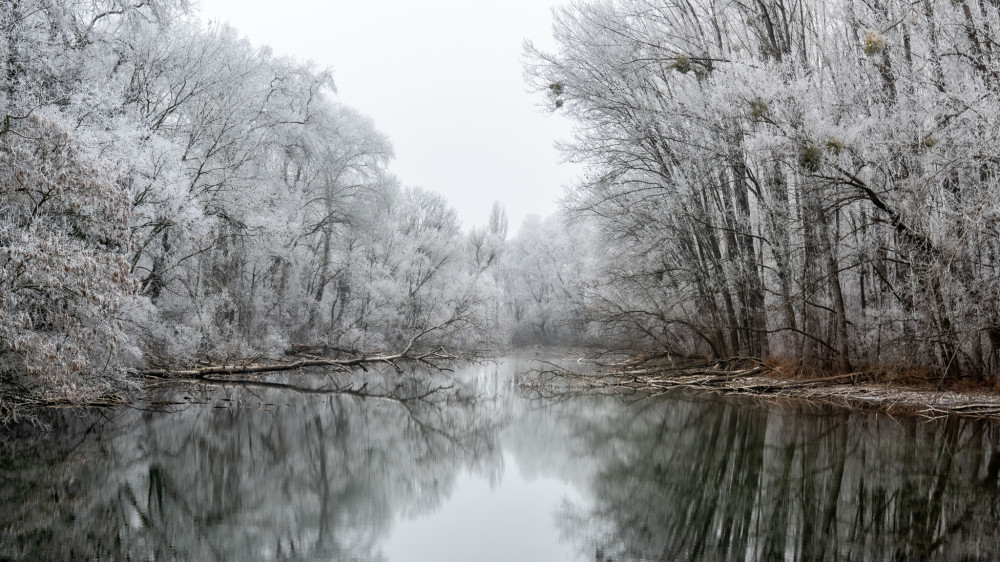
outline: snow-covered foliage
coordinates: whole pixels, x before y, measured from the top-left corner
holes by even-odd
[[[586,225],[566,223],[560,214],[543,219],[536,216],[527,216],[517,235],[510,243],[502,268],[508,318],[512,332],[512,342],[519,344],[585,344],[590,336],[589,311],[594,305],[589,299],[593,292],[596,279],[596,262],[598,249],[594,243],[594,233]]]
[[[589,170],[569,199],[570,211],[597,219],[610,250],[603,301],[620,322],[679,352],[800,358],[804,365],[850,370],[870,365],[932,366],[951,376],[995,374],[1000,366],[1000,162],[997,139],[1000,129],[1000,18],[997,3],[948,0],[861,2],[854,0],[727,2],[709,0],[675,3],[659,0],[617,0],[577,3],[556,12],[557,53],[529,49],[528,72],[550,106],[579,122],[575,140],[566,146],[568,157],[585,163]]]
[[[17,134],[0,135],[0,375],[23,373],[32,376],[25,384],[59,396],[87,398],[94,385],[77,380],[82,375],[105,375],[104,381],[95,387],[106,391],[137,358],[138,353],[122,322],[123,311],[133,303],[138,287],[130,275],[127,258],[130,248],[128,197],[111,171],[78,148],[72,136],[54,122],[32,117],[20,125]]]
[[[0,381],[52,397],[83,401],[105,391],[131,369],[149,366],[282,355],[296,344],[354,351],[389,350],[434,338],[436,344],[468,344],[480,335],[491,264],[479,264],[446,201],[425,190],[403,187],[386,169],[393,149],[371,121],[336,101],[331,74],[255,47],[228,27],[206,27],[190,17],[182,0],[123,1],[19,0],[0,4]]]

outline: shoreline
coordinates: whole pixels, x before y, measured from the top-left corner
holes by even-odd
[[[871,372],[813,377],[796,376],[755,359],[741,358],[724,361],[694,361],[676,364],[668,357],[632,355],[616,351],[617,361],[602,363],[608,354],[599,354],[600,359],[586,358],[586,350],[572,352],[551,350],[547,354],[535,349],[512,352],[544,366],[522,373],[532,375],[517,382],[522,389],[550,389],[552,380],[568,381],[592,390],[628,391],[655,396],[678,389],[726,395],[738,395],[768,401],[830,404],[853,410],[930,419],[954,416],[1000,420],[1000,389],[982,384],[968,384],[962,389],[952,381],[944,388],[935,388],[933,382],[910,379],[904,382],[874,378]],[[199,372],[200,377],[142,377],[132,392],[112,394],[91,402],[77,403],[61,400],[34,399],[5,392],[0,404],[0,428],[21,422],[35,423],[41,420],[34,414],[47,409],[130,406],[139,401],[152,388],[163,385],[237,383],[251,381],[242,379],[210,378]],[[289,370],[281,366],[272,370],[262,366],[255,366],[254,373],[227,372],[248,375],[255,379]],[[477,358],[450,356],[450,360],[483,361],[483,355]],[[500,358],[509,352],[496,354]],[[386,357],[376,357],[378,363]],[[354,389],[337,389],[349,392]]]
[[[839,383],[823,383],[816,386],[801,386],[809,380],[791,381],[775,377],[761,376],[744,378],[741,382],[746,384],[745,390],[737,384],[731,389],[721,389],[724,394],[733,394],[766,399],[785,399],[806,402],[821,402],[835,404],[849,409],[880,412],[890,415],[910,416],[931,419],[953,416],[1000,419],[1000,393],[988,390],[964,390],[921,388],[877,382]],[[773,389],[762,393],[756,388],[765,385]]]
[[[608,364],[592,359],[586,361],[598,368],[588,373],[578,372],[575,368],[544,362],[549,368],[533,370],[540,377],[533,382],[522,381],[522,387],[546,387],[545,377],[578,383],[592,389],[623,390],[646,393],[653,396],[677,389],[752,397],[764,400],[792,400],[800,402],[822,402],[856,410],[883,412],[887,414],[933,419],[952,415],[966,417],[1000,419],[1000,389],[982,384],[967,384],[965,388],[957,388],[954,382],[946,382],[944,387],[929,380],[900,382],[882,379],[870,372],[808,377],[791,375],[781,369],[755,359],[742,358],[720,361],[687,362],[678,364],[662,356],[631,356],[622,361]]]

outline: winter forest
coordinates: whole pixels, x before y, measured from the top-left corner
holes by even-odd
[[[279,359],[297,351],[347,356],[441,347],[453,351],[545,344],[664,350],[677,356],[752,357],[787,364],[800,371],[921,370],[945,377],[993,378],[1000,365],[1000,3],[995,0],[684,0],[576,1],[554,12],[555,51],[525,47],[525,74],[546,110],[566,113],[576,124],[574,137],[560,146],[567,158],[586,167],[555,217],[531,217],[510,236],[501,201],[479,227],[463,230],[448,202],[428,189],[409,187],[389,171],[393,147],[369,119],[340,103],[330,73],[253,46],[234,29],[201,24],[184,0],[6,0],[0,14],[0,392],[82,402],[130,388],[142,369]]]

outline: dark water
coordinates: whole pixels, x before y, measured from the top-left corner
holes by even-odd
[[[8,437],[0,458],[0,559],[55,560],[985,560],[1000,559],[1000,434],[992,424],[959,419],[929,422],[848,413],[832,408],[762,405],[752,401],[683,394],[653,399],[520,391],[511,383],[524,361],[511,359],[502,364],[464,368],[443,383],[453,387],[416,400],[296,393],[278,389],[220,387],[187,389],[170,397],[180,403],[65,417],[68,430],[40,438]],[[389,372],[381,389],[397,388],[396,396],[417,396],[427,391],[427,382]]]

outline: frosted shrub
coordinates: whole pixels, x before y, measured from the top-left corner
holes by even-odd
[[[75,147],[73,138],[52,123],[33,118],[16,134],[0,135],[0,372],[6,377],[20,376],[20,383],[32,388],[42,383],[49,397],[82,401],[107,390],[111,382],[123,380],[123,372],[137,359],[138,351],[125,331],[119,312],[136,297],[137,285],[131,277],[125,255],[129,248],[129,201],[109,171],[96,164]]]

